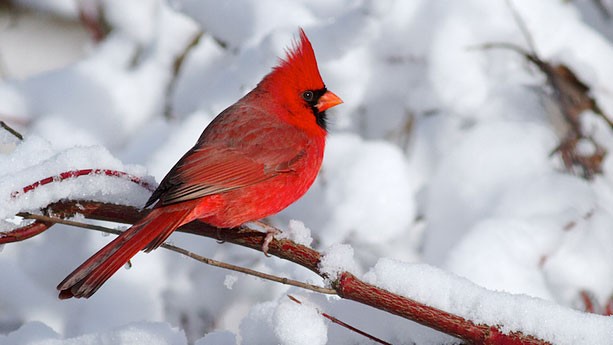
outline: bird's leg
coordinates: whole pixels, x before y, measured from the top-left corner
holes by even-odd
[[[260,221],[253,221],[252,223],[256,224],[262,228],[266,231],[266,235],[264,241],[262,245],[262,250],[265,256],[270,257],[268,253],[269,246],[272,241],[273,240],[275,235],[281,234],[281,230],[280,230]]]

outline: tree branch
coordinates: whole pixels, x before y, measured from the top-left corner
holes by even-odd
[[[549,343],[531,336],[518,332],[507,334],[501,332],[498,327],[489,325],[475,324],[471,321],[458,316],[424,304],[420,302],[400,296],[362,281],[350,273],[344,272],[340,277],[335,287],[340,297],[371,306],[416,322],[447,334],[464,340],[471,344],[503,344],[507,345],[520,344],[532,345]]]
[[[309,290],[320,293],[327,294],[336,294],[335,290],[314,285],[257,271],[243,267],[230,264],[205,257],[180,247],[167,243],[163,243],[160,247],[186,256],[205,264],[225,269],[242,273],[264,279]],[[101,226],[53,217],[28,213],[19,213],[18,216],[27,219],[34,219],[45,224],[61,224],[98,231],[111,234],[118,235],[122,233],[122,231]]]
[[[333,285],[334,290],[340,297],[358,302],[414,321],[426,326],[459,338],[471,344],[549,344],[548,342],[517,332],[506,334],[500,330],[503,325],[491,325],[475,324],[471,321],[461,317],[390,292],[362,281],[346,271]],[[49,205],[45,211],[57,217],[65,218],[80,214],[87,218],[111,221],[119,223],[134,223],[144,216],[150,210],[139,210],[133,207],[86,201],[61,201]],[[195,221],[176,229],[179,231],[233,243],[260,251],[266,234],[246,227],[231,229],[217,229],[199,221]],[[285,239],[280,240],[274,239],[270,245],[268,253],[278,257],[298,264],[316,273],[324,278],[328,278],[319,269],[320,253],[311,248],[306,247]],[[15,231],[22,234],[24,227],[12,231],[0,238],[2,244],[26,239],[22,236],[14,236]],[[39,222],[49,222],[48,218],[37,217]],[[325,289],[321,288],[323,293],[333,293]],[[198,259],[198,255],[194,254],[188,256]],[[281,283],[288,282],[283,278],[279,278]],[[208,259],[201,262],[209,264]]]

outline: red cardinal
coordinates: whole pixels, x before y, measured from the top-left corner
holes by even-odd
[[[313,49],[304,32],[300,29],[300,39],[281,62],[250,92],[218,115],[203,132],[195,145],[176,163],[147,202],[146,207],[158,201],[149,214],[91,257],[64,279],[57,287],[60,299],[89,297],[97,291],[104,282],[141,250],[148,252],[160,246],[176,228],[197,219],[219,228],[230,228],[277,213],[301,197],[313,183],[322,163],[326,132],[326,110],[343,102],[340,98],[326,88],[319,73]]]

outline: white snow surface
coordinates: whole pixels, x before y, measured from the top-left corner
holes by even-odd
[[[278,339],[279,343],[291,345],[323,345],[327,343],[327,326],[322,315],[317,310],[315,307],[303,303],[299,304],[288,299],[280,303],[273,314],[274,332]],[[295,331],[300,328],[300,332]]]
[[[337,280],[342,272],[349,272],[353,274],[358,274],[359,267],[354,259],[354,250],[350,245],[344,244],[335,244],[323,251],[319,266],[320,272],[326,275],[328,280],[333,281]]]
[[[50,35],[38,35],[31,24],[21,32],[20,13],[9,12],[11,25],[0,26],[0,51],[11,51],[0,60],[0,119],[25,135],[22,142],[0,127],[0,232],[25,224],[14,215],[23,211],[36,213],[50,203],[62,200],[93,200],[142,207],[152,191],[124,177],[89,175],[50,182],[24,193],[23,188],[46,178],[81,169],[105,169],[125,172],[154,187],[217,114],[250,90],[274,67],[302,26],[312,42],[326,86],[346,102],[328,111],[329,133],[322,171],[306,196],[267,221],[283,230],[281,236],[324,253],[320,268],[331,278],[326,281],[297,265],[228,244],[184,234],[173,234],[169,241],[208,257],[323,286],[346,270],[378,286],[479,323],[502,326],[503,331],[520,331],[557,344],[613,344],[613,317],[599,315],[613,299],[613,158],[605,156],[602,173],[589,181],[565,171],[555,148],[566,133],[546,89],[545,78],[518,53],[507,49],[479,49],[484,43],[509,43],[530,49],[508,3],[513,3],[542,59],[569,66],[587,86],[606,114],[613,116],[613,20],[605,18],[593,1],[525,0],[380,0],[258,0],[208,1],[200,0],[43,0],[21,0],[14,2],[33,12],[28,24],[43,16]],[[372,344],[369,340],[325,320],[319,310],[394,344],[453,344],[459,340],[390,314],[351,302],[209,267],[164,250],[134,256],[131,268],[118,271],[91,299],[59,301],[55,286],[72,270],[112,238],[94,232],[57,225],[39,236],[0,247],[0,345],[197,344]],[[78,27],[79,6],[99,7],[113,31],[99,43],[89,41],[85,33],[65,34]],[[613,152],[613,130],[588,111],[581,120],[586,132],[608,151]],[[201,31],[203,35],[187,54],[171,89],[175,61]],[[590,296],[596,313],[585,313],[582,295]],[[579,152],[593,152],[593,144],[581,141]],[[288,300],[287,294],[295,295],[303,304]]]
[[[278,239],[287,239],[299,244],[309,247],[312,244],[313,240],[310,229],[306,227],[304,223],[298,220],[290,220],[287,229],[281,233],[274,236]]]
[[[472,320],[478,324],[492,324],[503,325],[502,330],[508,332],[519,329],[554,344],[609,344],[613,336],[613,320],[609,317],[585,313],[560,306],[553,303],[525,295],[514,295],[507,293],[488,291],[463,278],[455,276],[430,265],[418,264],[408,264],[389,259],[381,259],[364,277],[367,282],[403,296],[423,302],[428,305]]]

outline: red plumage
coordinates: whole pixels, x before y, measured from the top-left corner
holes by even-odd
[[[58,285],[60,298],[89,297],[113,274],[141,250],[150,251],[160,246],[177,227],[197,219],[220,228],[230,228],[277,213],[301,197],[314,181],[322,163],[325,141],[325,110],[343,102],[335,95],[326,89],[319,73],[313,49],[304,32],[300,29],[300,39],[281,62],[249,93],[218,115],[203,132],[195,145],[175,164],[148,201],[147,206],[156,203],[151,213],[123,233],[82,264]]]

